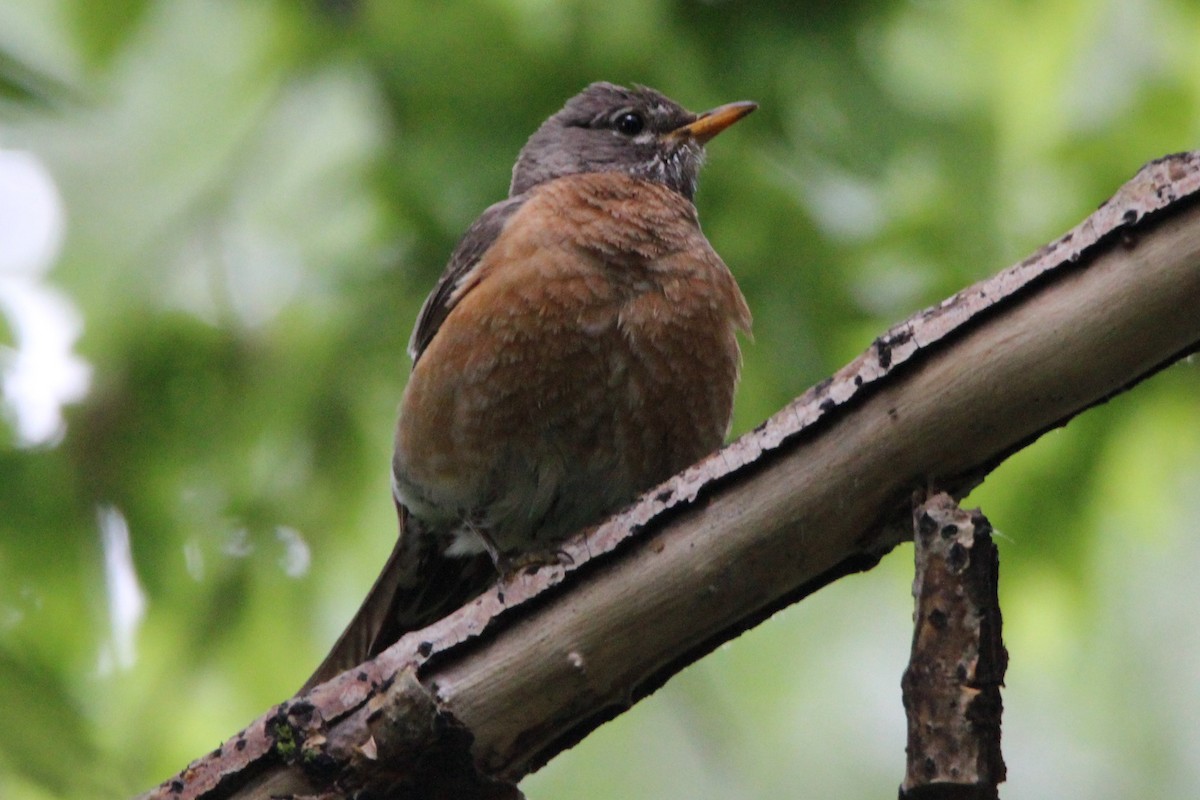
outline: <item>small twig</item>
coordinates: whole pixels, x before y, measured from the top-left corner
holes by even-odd
[[[1008,657],[1001,639],[1001,615],[998,599],[998,552],[991,538],[991,527],[980,511],[962,511],[950,496],[940,492],[913,509],[916,574],[912,591],[916,602],[912,654],[902,682],[904,704],[908,719],[907,772],[900,791],[900,800],[995,800],[1006,773],[1001,751],[1002,685]]]

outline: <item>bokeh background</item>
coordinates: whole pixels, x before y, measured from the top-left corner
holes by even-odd
[[[740,434],[864,349],[887,326],[1026,255],[1092,211],[1145,161],[1200,141],[1200,5],[1186,0],[877,0],[744,3],[677,0],[476,0],[436,4],[403,0],[0,0],[0,796],[12,800],[127,796],[160,781],[229,736],[302,682],[356,606],[390,548],[395,530],[387,477],[393,416],[409,364],[403,349],[417,310],[465,226],[505,192],[514,155],[539,122],[592,79],[651,84],[695,109],[752,98],[762,109],[713,143],[697,201],[707,233],[738,277],[756,317],[733,427]],[[1187,361],[1039,441],[999,469],[973,496],[1000,530],[1005,633],[1013,657],[1005,697],[1006,798],[1186,797],[1200,795],[1200,547],[1200,373]],[[910,641],[910,548],[904,546],[873,572],[841,581],[724,647],[523,783],[531,799],[892,797],[903,772],[904,725],[898,685]]]

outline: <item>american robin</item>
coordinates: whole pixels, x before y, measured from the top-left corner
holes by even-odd
[[[740,362],[736,333],[749,331],[751,315],[734,278],[701,231],[693,198],[706,142],[757,107],[749,102],[727,104],[697,116],[653,89],[593,83],[542,124],[524,146],[514,168],[509,197],[487,209],[466,232],[421,311],[408,347],[415,364],[401,403],[393,463],[393,492],[400,519],[399,542],[359,611],[304,690],[372,657],[407,632],[426,626],[483,590],[510,559],[547,550],[718,447],[727,433]]]

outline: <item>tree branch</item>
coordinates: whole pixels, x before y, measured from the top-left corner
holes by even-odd
[[[903,701],[908,720],[907,767],[899,795],[901,800],[998,800],[998,784],[1004,781],[1006,772],[1001,752],[1001,688],[1007,665],[1007,654],[1001,639],[1001,615],[998,596],[999,558],[988,521],[979,511],[963,511],[949,495],[938,493],[920,503],[913,511],[915,568],[913,592],[916,603],[911,659],[902,679]]]
[[[933,482],[960,497],[1005,458],[1045,433],[1196,349],[1200,341],[1200,152],[1153,161],[1083,223],[1033,256],[894,327],[847,367],[794,401],[754,431],[647,494],[639,503],[565,546],[572,563],[511,576],[462,609],[423,631],[409,634],[379,657],[268,713],[214,753],[145,796],[159,798],[266,797],[262,792],[343,795],[377,780],[395,764],[417,764],[420,758],[377,755],[416,730],[453,728],[482,778],[515,781],[664,683],[673,673],[780,609],[847,573],[868,568],[904,537],[912,491]],[[387,774],[388,785],[423,786],[419,769]],[[427,710],[405,722],[378,710],[399,704]]]

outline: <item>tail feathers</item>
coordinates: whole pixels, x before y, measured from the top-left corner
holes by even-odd
[[[400,516],[400,536],[383,569],[357,612],[320,665],[299,690],[300,694],[377,655],[407,633],[428,626],[478,595],[496,579],[496,571],[491,558],[486,554],[464,557],[447,557],[439,537],[426,535],[402,508]]]

